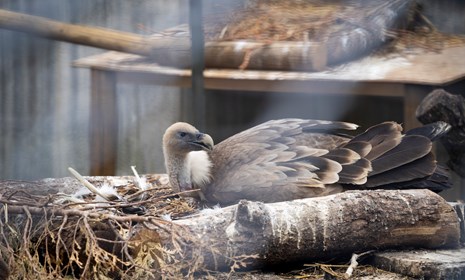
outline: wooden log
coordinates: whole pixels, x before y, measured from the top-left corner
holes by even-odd
[[[320,261],[350,256],[353,252],[362,252],[375,249],[415,247],[426,248],[454,248],[458,246],[460,235],[458,218],[451,206],[438,195],[428,190],[410,190],[394,191],[381,190],[377,191],[352,191],[325,197],[315,198],[268,204],[258,202],[242,201],[237,205],[201,214],[196,217],[174,221],[174,225],[179,225],[188,246],[184,247],[182,254],[182,262],[193,262],[188,256],[201,256],[202,266],[214,270],[228,270],[232,267],[248,269],[264,267],[273,267],[311,261]],[[164,246],[172,248],[173,232],[161,233]]]
[[[437,89],[428,94],[420,104],[416,111],[416,116],[418,120],[424,124],[432,123],[438,121],[443,121],[451,125],[452,127],[451,131],[443,137],[440,140],[449,155],[448,166],[462,177],[465,177],[465,100],[461,95],[455,94],[451,94],[442,89]]]
[[[29,195],[46,197],[55,195],[59,193],[68,194],[73,194],[84,187],[79,181],[71,177],[66,177],[62,178],[50,178],[34,181],[8,180],[0,180],[0,198],[6,198],[15,193],[24,193]],[[134,176],[94,176],[85,178],[90,181],[95,185],[101,185],[106,184],[115,187],[128,185],[134,183]],[[162,180],[169,180],[164,176],[155,175],[153,176]]]

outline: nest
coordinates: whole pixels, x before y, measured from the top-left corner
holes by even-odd
[[[206,33],[209,40],[227,41],[246,40],[266,42],[277,41],[293,41],[320,40],[324,35],[328,34],[328,27],[338,23],[338,15],[342,15],[349,8],[329,2],[330,3],[321,3],[321,1],[317,1],[302,3],[294,3],[297,1],[258,1],[252,6],[248,5],[246,9],[241,9],[231,14],[221,15],[228,20],[219,19],[215,16],[210,14],[206,26]]]
[[[169,221],[199,211],[186,200],[173,193],[167,183],[166,177],[156,175],[145,177],[147,189],[141,192],[131,177],[120,178],[117,184],[107,178],[96,177],[89,182],[100,189],[110,187],[116,189],[120,199],[113,202],[103,202],[93,194],[80,195],[79,199],[74,195],[57,194],[39,195],[30,194],[29,187],[38,190],[51,183],[45,182],[20,183],[22,187],[26,184],[26,188],[18,188],[18,182],[2,182],[1,197],[0,202],[2,203],[0,224],[1,254],[12,279],[70,279],[68,277],[86,279],[151,279],[167,276],[183,275],[197,268],[180,266],[165,261],[179,252],[176,248],[161,248],[158,232],[169,232],[176,246],[181,246],[186,240],[181,227],[177,228]],[[73,180],[69,178],[63,186],[70,185]],[[0,266],[0,276],[6,274]]]

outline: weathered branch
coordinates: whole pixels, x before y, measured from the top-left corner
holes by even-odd
[[[146,37],[126,32],[118,31],[101,28],[69,24],[40,17],[3,10],[0,10],[0,28],[3,28],[27,33],[42,37],[78,44],[90,46],[142,55],[147,55],[150,51],[150,46],[147,42]]]

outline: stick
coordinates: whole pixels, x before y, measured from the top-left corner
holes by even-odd
[[[346,278],[350,278],[358,265],[359,264],[357,260],[361,257],[371,253],[376,252],[373,250],[372,250],[359,254],[354,253],[351,258],[350,264],[345,273]]]
[[[108,196],[105,194],[104,194],[101,192],[87,180],[82,176],[75,170],[69,166],[68,171],[78,180],[87,188],[92,192],[97,195],[103,198],[107,201],[112,201],[112,199]]]

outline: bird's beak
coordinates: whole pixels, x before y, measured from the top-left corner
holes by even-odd
[[[190,142],[191,144],[201,148],[203,150],[212,150],[214,146],[214,144],[213,140],[210,135],[202,133],[198,133],[196,134],[196,138],[195,140]]]

